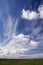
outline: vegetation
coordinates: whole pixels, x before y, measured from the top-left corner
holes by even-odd
[[[18,60],[19,59],[11,60],[3,60],[5,59],[1,60],[0,58],[0,65],[43,65],[43,60],[41,59],[37,60],[39,59],[36,60],[36,59],[31,60],[27,59],[23,60],[25,59],[21,60],[20,59]]]

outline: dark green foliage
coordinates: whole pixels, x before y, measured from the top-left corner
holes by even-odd
[[[0,65],[43,65],[43,60],[42,59],[38,60],[39,59],[35,60],[36,59],[32,60],[27,60],[29,59],[25,60],[22,60],[18,59],[20,60],[14,59],[16,60],[0,60]]]

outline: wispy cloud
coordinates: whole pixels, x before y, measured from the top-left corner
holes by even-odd
[[[38,9],[39,15],[40,18],[43,19],[43,5],[40,5]]]
[[[18,17],[15,21],[15,17],[11,18],[13,17],[10,15],[5,19],[6,18],[2,18],[3,25],[4,33],[3,31],[4,41],[1,43],[6,44],[9,40],[10,42],[10,38],[11,40],[13,35],[17,35],[17,31],[16,33],[18,25]]]
[[[32,35],[33,35],[37,36],[40,32],[41,30],[41,26],[35,27],[37,28],[33,27],[32,30]]]

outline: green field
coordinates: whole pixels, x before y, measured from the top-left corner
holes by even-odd
[[[33,59],[35,60],[27,60],[29,59],[25,60],[19,60],[15,59],[17,60],[0,60],[0,65],[43,65],[43,60],[42,59],[38,60]]]

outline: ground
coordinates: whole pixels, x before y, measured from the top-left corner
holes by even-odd
[[[25,59],[20,60],[20,59],[8,60],[9,59],[5,60],[7,59],[3,60],[5,59],[1,60],[0,58],[0,65],[43,65],[43,60],[41,59],[36,59],[38,60],[35,59],[31,60],[33,59],[28,60],[30,59],[26,59],[24,60]]]

